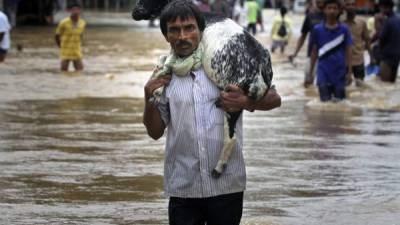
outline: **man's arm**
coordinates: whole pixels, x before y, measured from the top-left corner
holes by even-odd
[[[63,34],[64,30],[64,23],[60,22],[57,27],[55,33],[55,41],[58,47],[60,48],[61,46],[61,35]]]
[[[148,135],[155,140],[159,139],[164,133],[166,127],[162,118],[159,110],[155,104],[149,102],[150,97],[155,90],[160,87],[168,84],[171,78],[170,76],[165,76],[155,79],[150,79],[145,86],[145,104],[143,116],[143,124],[145,125]]]
[[[296,48],[294,53],[293,54],[289,56],[289,60],[291,61],[295,58],[302,47],[306,39],[307,35],[307,33],[302,33],[297,42]]]
[[[301,30],[301,35],[298,40],[296,46],[295,52],[291,55],[289,55],[289,60],[291,61],[295,58],[302,47],[306,39],[308,33],[311,31],[310,28],[309,24],[310,24],[309,20],[311,19],[307,15],[303,22]]]
[[[58,47],[62,46],[61,45],[60,36],[61,35],[57,34],[55,36],[55,41]]]
[[[3,38],[5,33],[4,32],[0,32],[0,42],[2,42]]]
[[[306,79],[304,82],[304,87],[306,87],[306,88],[310,85],[312,85],[314,81],[314,77],[313,73],[318,56],[318,52],[317,45],[315,44],[313,44],[310,59],[310,70],[307,72],[310,74],[307,74]]]
[[[235,85],[229,85],[228,88],[229,92],[222,91],[220,96],[222,105],[225,111],[229,112],[233,112],[238,111],[244,109],[249,111],[260,110],[264,111],[273,109],[281,106],[281,96],[277,93],[275,89],[270,89],[267,93],[262,99],[258,101],[252,100],[246,95],[244,93],[242,89]]]

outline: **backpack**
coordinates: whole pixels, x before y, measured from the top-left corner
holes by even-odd
[[[284,37],[287,35],[287,31],[286,27],[284,23],[284,21],[282,21],[282,22],[277,33],[279,35],[277,36]]]

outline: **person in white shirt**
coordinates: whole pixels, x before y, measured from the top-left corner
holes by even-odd
[[[233,19],[241,26],[243,27],[247,27],[248,22],[247,21],[247,9],[245,6],[244,1],[246,0],[241,0],[237,1],[234,7],[233,15]]]
[[[0,12],[0,63],[4,61],[8,50],[10,47],[10,31],[11,27],[8,20],[7,16],[1,11]]]

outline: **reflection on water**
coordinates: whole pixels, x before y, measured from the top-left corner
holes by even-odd
[[[68,75],[58,73],[57,50],[51,44],[52,37],[49,28],[37,28],[43,35],[36,38],[27,35],[32,32],[32,28],[17,29],[14,33],[16,42],[25,45],[23,53],[11,52],[6,64],[1,65],[0,96],[0,215],[0,224],[167,224],[167,203],[162,190],[163,148],[165,139],[153,141],[148,137],[142,124],[143,86],[158,55],[167,52],[167,45],[158,31],[145,32],[123,27],[114,28],[97,27],[88,29],[85,61],[87,70],[82,74]],[[373,78],[367,79],[368,88],[350,87],[348,93],[349,101],[339,104],[323,104],[317,101],[317,91],[313,88],[305,90],[301,85],[305,57],[300,57],[296,68],[287,63],[283,63],[284,57],[276,54],[273,58],[276,85],[284,100],[282,108],[268,112],[244,113],[245,144],[244,151],[247,167],[248,181],[244,207],[243,224],[330,224],[375,225],[398,224],[400,217],[400,153],[397,148],[400,144],[400,96],[399,85],[386,85]],[[259,36],[260,40],[268,44],[267,37]]]

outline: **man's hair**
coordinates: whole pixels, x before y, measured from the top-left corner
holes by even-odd
[[[201,32],[204,31],[205,27],[205,20],[202,13],[201,12],[196,5],[193,4],[192,1],[188,0],[176,0],[166,5],[166,6],[162,11],[160,17],[160,27],[161,31],[165,37],[167,34],[167,23],[175,21],[178,17],[182,20],[186,20],[191,17],[193,17],[196,19],[198,27]]]
[[[67,9],[70,9],[76,7],[81,8],[81,5],[77,2],[73,2],[67,5]]]
[[[336,4],[338,7],[339,9],[341,6],[341,2],[338,1],[340,0],[325,0],[324,3],[324,8],[329,4]]]
[[[383,6],[394,7],[394,3],[393,0],[379,0],[379,6]]]

